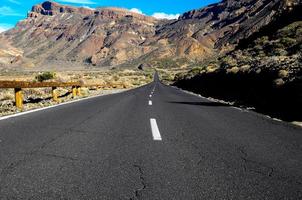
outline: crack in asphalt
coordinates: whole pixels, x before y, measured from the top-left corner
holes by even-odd
[[[292,177],[288,175],[287,175],[283,172],[279,171],[279,172],[272,167],[270,167],[260,162],[254,161],[247,158],[248,156],[248,154],[242,149],[244,148],[237,148],[239,151],[243,156],[239,157],[244,161],[244,169],[246,172],[249,171],[268,177],[272,178],[278,181],[292,183],[290,184],[300,185],[296,187],[301,187],[302,184],[301,177]],[[256,169],[253,169],[253,164]],[[258,169],[256,168],[257,166],[258,168]],[[266,169],[266,174],[265,172]],[[250,167],[249,165],[250,163]]]
[[[23,163],[28,162],[32,156],[38,153],[52,143],[58,139],[67,135],[71,133],[72,132],[72,128],[69,128],[62,131],[66,131],[62,134],[52,138],[44,142],[40,145],[34,148],[30,151],[28,153],[24,153],[24,156],[16,161],[12,162],[7,166],[2,169],[0,173],[1,182],[0,185],[0,191],[2,190],[1,188],[1,184],[2,186],[5,179],[6,179],[8,175],[12,173],[15,169]]]
[[[137,169],[139,173],[139,178],[142,186],[139,188],[135,190],[134,191],[134,195],[128,199],[131,200],[139,200],[140,198],[141,193],[145,188],[146,190],[145,178],[143,177],[143,173],[144,174],[141,166],[135,164],[135,165],[132,166]]]
[[[44,142],[40,145],[36,147],[35,147],[24,156],[23,158],[9,164],[7,167],[3,168],[0,174],[0,177],[3,176],[5,171],[10,171],[17,167],[22,163],[26,161],[27,157],[29,157],[36,153],[37,153],[42,150],[55,141],[73,132],[77,132],[77,130],[73,130],[72,126],[73,128],[76,124],[78,126],[84,123],[95,116],[96,115],[103,111],[104,110],[100,110],[98,111],[92,115],[89,116],[80,122],[79,123],[75,123],[68,128],[64,129],[58,129],[64,131],[63,133]]]
[[[274,172],[274,168],[271,167],[266,165],[263,163],[249,159],[248,160],[248,155],[244,149],[242,148],[238,148],[239,151],[241,155],[240,157],[242,161],[243,159],[244,164],[243,167],[246,173],[248,171],[263,175],[264,176],[272,177]]]
[[[56,158],[65,160],[74,161],[85,161],[80,159],[79,159],[68,156],[64,156],[53,154],[46,154],[40,153],[42,154],[38,154],[42,156]]]
[[[52,143],[61,138],[73,132],[80,132],[72,129],[74,128],[71,127],[79,126],[83,124],[102,112],[110,110],[111,106],[107,106],[109,107],[99,109],[95,112],[82,120],[79,122],[73,124],[67,128],[65,129],[58,129],[63,131],[63,134],[61,134],[50,139],[35,147],[30,151],[28,153],[24,153],[23,157],[15,161],[10,163],[0,171],[0,181],[1,179],[0,186],[0,193],[2,190],[3,184],[4,184],[7,177],[10,174],[23,163],[25,163],[29,161],[32,157],[34,155],[38,153]],[[49,154],[49,157],[64,158],[68,159],[68,158],[68,157],[61,156],[57,155],[53,155]],[[69,160],[77,161],[73,158],[69,158],[69,159]],[[122,99],[119,99],[118,102],[122,102]],[[43,155],[47,156],[47,153]],[[57,128],[53,128],[51,129],[55,129]],[[83,133],[85,133],[84,130]]]

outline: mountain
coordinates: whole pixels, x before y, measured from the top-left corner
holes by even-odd
[[[152,47],[140,45],[147,39],[153,36],[155,32],[155,25],[159,22],[155,18],[146,16],[131,12],[125,9],[115,8],[101,8],[94,10],[86,8],[77,8],[69,6],[65,6],[52,2],[46,1],[44,3],[34,6],[26,19],[19,22],[15,28],[5,33],[3,37],[7,38],[13,46],[23,50],[25,58],[31,59],[35,64],[42,65],[49,65],[54,64],[58,61],[67,61],[81,64],[84,63],[107,66],[119,64],[138,57],[150,51]]]
[[[224,0],[222,2],[208,6],[204,8],[187,12],[182,15],[177,21],[173,21],[164,25],[156,31],[156,36],[160,39],[168,39],[168,41],[177,45],[180,52],[184,52],[201,57],[204,55],[201,53],[213,53],[213,51],[220,52],[224,50],[232,49],[238,44],[241,39],[247,38],[265,26],[278,19],[280,15],[288,13],[301,2],[298,0],[245,0],[236,1],[232,0]],[[203,49],[203,52],[197,50]]]
[[[253,34],[248,35],[237,42],[236,48],[207,62],[202,63],[197,67],[191,70],[187,73],[178,74],[175,79],[175,85],[181,88],[199,93],[205,96],[228,101],[233,102],[239,106],[243,106],[251,108],[269,115],[273,117],[289,121],[302,121],[302,89],[302,27],[301,2],[296,1],[296,3],[291,2],[291,7],[281,7],[284,9],[277,9],[280,13],[276,15],[276,18]],[[237,36],[236,34],[226,40],[230,41]],[[276,8],[281,8],[278,3]]]
[[[38,67],[71,66],[101,66],[132,65],[137,66],[143,63],[150,63],[156,66],[163,58],[172,60],[184,58],[186,62],[198,62],[213,56],[231,51],[237,47],[240,42],[251,37],[263,28],[291,12],[300,4],[300,0],[225,0],[221,2],[210,5],[204,8],[190,11],[183,14],[176,20],[160,20],[147,16],[131,12],[125,9],[115,8],[102,8],[92,9],[67,6],[48,1],[34,6],[26,19],[19,22],[15,28],[0,35],[1,39],[19,52],[23,52],[21,58],[9,60],[11,64],[19,64],[30,62]]]

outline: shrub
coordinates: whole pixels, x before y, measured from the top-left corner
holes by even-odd
[[[227,69],[227,73],[231,73],[236,74],[238,73],[240,69],[237,67],[232,67],[231,69]]]
[[[287,47],[291,47],[296,44],[297,41],[295,39],[287,37],[283,37],[285,38],[282,38],[280,42],[286,47],[289,48]]]
[[[201,67],[194,67],[189,71],[188,71],[185,77],[185,78],[189,78],[188,79],[193,77],[201,73],[202,69]]]
[[[36,80],[40,82],[42,82],[48,80],[54,79],[56,75],[54,72],[44,72],[40,74],[35,77]]]
[[[267,44],[269,40],[268,36],[264,36],[260,38],[258,38],[255,42],[255,44],[258,45],[262,46],[266,44],[266,42]]]
[[[233,57],[229,56],[226,56],[222,58],[221,61],[221,65],[224,67],[232,67],[237,66],[237,62]]]
[[[278,72],[278,76],[281,78],[285,78],[289,76],[289,72],[286,70],[281,70]]]
[[[249,65],[244,65],[240,67],[240,71],[244,72],[248,72],[250,70],[251,66]]]
[[[219,69],[219,67],[215,65],[210,65],[206,67],[206,72],[208,73],[212,73]]]
[[[282,78],[279,78],[275,80],[274,81],[275,86],[280,86],[284,85],[285,82],[284,81]]]
[[[271,55],[284,56],[285,56],[289,53],[285,50],[280,48],[275,48],[277,49],[273,49],[273,52],[272,50]]]
[[[172,75],[168,74],[162,74],[161,76],[161,80],[168,81],[173,81],[174,79],[174,77]]]

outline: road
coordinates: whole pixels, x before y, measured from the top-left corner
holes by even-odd
[[[133,199],[169,200],[214,199],[302,199],[302,129],[285,123],[276,121],[256,113],[240,110],[224,104],[219,104],[160,83],[156,75],[154,82],[139,88],[116,94],[89,99],[0,121],[0,199]]]

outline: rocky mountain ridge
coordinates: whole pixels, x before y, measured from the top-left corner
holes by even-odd
[[[0,35],[1,39],[5,39],[15,48],[23,52],[22,58],[10,60],[11,65],[23,65],[26,61],[37,67],[45,66],[50,68],[59,63],[67,62],[81,66],[115,66],[129,63],[135,67],[143,63],[150,63],[154,64],[154,60],[171,59],[185,58],[187,63],[198,62],[213,56],[232,50],[244,39],[248,38],[283,15],[291,12],[301,4],[301,0],[242,0],[238,1],[228,0],[223,1],[203,8],[186,12],[176,20],[160,20],[119,8],[100,8],[94,9],[66,6],[48,1],[34,6],[26,19],[19,22],[15,28]]]

